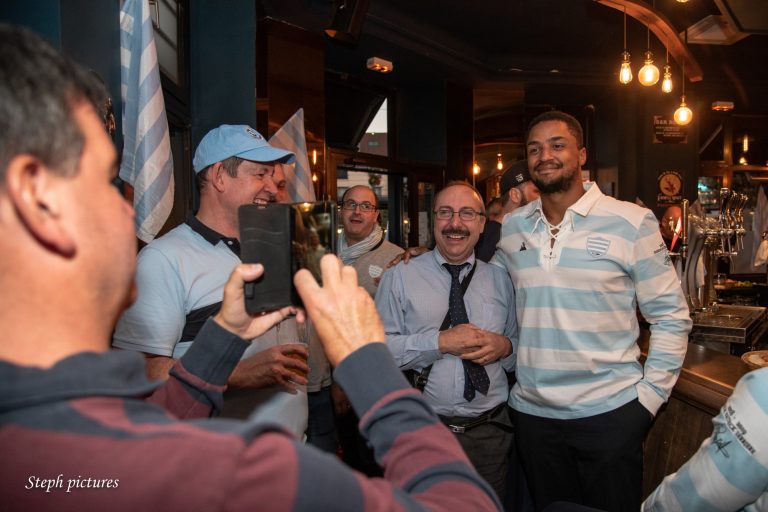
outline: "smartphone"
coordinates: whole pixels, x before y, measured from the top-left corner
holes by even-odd
[[[301,300],[293,284],[293,276],[299,269],[306,268],[320,281],[319,260],[326,253],[336,254],[336,204],[326,201],[311,203],[252,205],[244,205],[239,208],[241,259],[244,263],[261,263],[266,268],[262,277],[251,283],[247,283],[245,289],[245,309],[251,314],[277,309],[289,305],[302,306]]]

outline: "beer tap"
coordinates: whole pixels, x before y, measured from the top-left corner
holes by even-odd
[[[736,211],[736,224],[737,250],[744,250],[744,237],[746,233],[746,230],[744,226],[743,209],[746,205],[749,198],[746,194],[740,194],[740,199],[737,206]]]
[[[726,252],[726,230],[730,227],[730,222],[728,214],[728,208],[729,200],[732,196],[729,188],[724,187],[720,189],[720,202],[719,231],[715,236],[719,237],[721,248],[721,254]]]
[[[733,249],[732,243],[735,242],[735,236],[737,228],[736,209],[741,200],[741,194],[736,192],[732,191],[727,204],[727,209],[726,207],[728,225],[726,226],[724,235],[727,243],[727,248],[726,255],[730,257],[734,256],[736,253]]]
[[[686,263],[688,248],[688,234],[689,212],[689,199],[683,199],[681,205],[681,230],[680,234],[681,242],[680,254],[681,262],[681,271],[684,272],[686,268]]]

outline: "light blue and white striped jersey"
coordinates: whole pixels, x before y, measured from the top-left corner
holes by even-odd
[[[713,421],[714,428],[713,433],[701,446],[694,456],[675,473],[668,476],[643,504],[643,511],[655,512],[670,511],[768,511],[768,367],[748,373],[740,379],[733,393]]]
[[[588,417],[613,410],[636,398],[654,415],[667,399],[677,379],[686,352],[688,335],[692,324],[679,282],[659,232],[657,221],[649,210],[603,195],[597,186],[591,186],[581,198],[567,210],[559,232],[553,237],[537,200],[505,217],[500,242],[493,262],[507,268],[515,286],[519,336],[517,355],[517,382],[510,394],[509,404],[518,411],[538,416],[563,419]],[[640,331],[636,310],[637,305],[651,327],[650,349],[645,367],[639,362],[640,350],[636,342]]]

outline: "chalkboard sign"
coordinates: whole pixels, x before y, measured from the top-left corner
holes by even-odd
[[[687,143],[687,134],[688,136],[687,126],[682,126],[675,123],[674,119],[670,116],[663,116],[657,115],[653,117],[653,143],[658,144],[676,144]]]

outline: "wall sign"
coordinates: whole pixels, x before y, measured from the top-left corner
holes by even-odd
[[[671,116],[665,116],[655,115],[653,118],[653,144],[676,144],[687,143],[688,127],[678,125]]]
[[[672,170],[666,170],[659,173],[658,180],[658,187],[657,206],[664,206],[681,203],[682,199],[681,191],[682,189],[682,177],[680,172]]]

